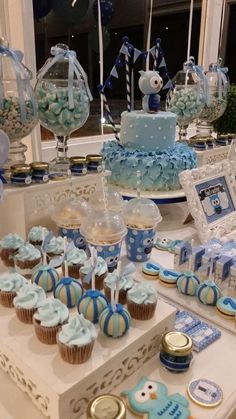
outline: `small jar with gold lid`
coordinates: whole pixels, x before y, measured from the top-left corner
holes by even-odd
[[[160,357],[160,361],[164,367],[173,372],[183,372],[189,369],[191,362],[193,358],[192,352],[193,348],[193,343],[191,338],[186,334],[182,332],[175,331],[171,331],[163,335],[161,343]]]
[[[49,180],[49,164],[46,162],[34,162],[30,164],[31,169],[32,181],[36,183],[47,183]]]
[[[124,403],[122,399],[115,395],[110,394],[106,394],[97,397],[90,402],[87,409],[87,419],[126,419],[126,408]]]
[[[75,157],[70,157],[70,166],[71,174],[74,176],[79,176],[87,174],[87,160],[85,156],[73,156]]]
[[[93,173],[96,172],[100,173],[103,169],[102,164],[103,158],[101,155],[97,154],[90,154],[86,156],[87,162],[87,169],[89,173]]]
[[[10,177],[11,183],[15,185],[16,186],[26,186],[30,185],[32,181],[31,174],[31,169],[29,165],[25,164],[15,164],[11,166],[11,173]]]

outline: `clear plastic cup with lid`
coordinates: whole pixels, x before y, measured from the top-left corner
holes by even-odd
[[[127,229],[125,225],[123,217],[119,214],[112,211],[106,210],[102,210],[98,211],[91,211],[88,216],[83,222],[80,229],[81,233],[85,238],[87,243],[96,248],[98,255],[102,257],[106,261],[108,266],[108,270],[111,272],[116,268],[120,257],[120,253],[122,241],[127,233]]]
[[[96,210],[94,211],[101,210],[105,210],[106,208],[106,204],[109,209],[110,210],[115,212],[120,213],[123,211],[124,207],[124,201],[120,193],[111,188],[108,188],[108,189],[105,196],[99,190],[92,194],[89,199],[89,205],[90,203],[92,209]]]
[[[84,198],[80,198],[66,200],[56,208],[52,216],[53,221],[57,224],[58,230],[59,235],[63,237],[66,236],[68,239],[73,241],[76,247],[80,248],[85,250],[86,244],[84,238],[80,232],[80,227],[82,223],[87,216],[90,210],[90,206]]]
[[[128,231],[126,238],[127,257],[131,260],[137,262],[144,262],[151,258],[150,257],[156,234],[156,225],[162,221],[162,217],[156,204],[152,200],[142,197],[138,197],[130,200],[126,205],[123,214]]]

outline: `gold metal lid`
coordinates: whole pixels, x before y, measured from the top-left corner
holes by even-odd
[[[31,169],[36,170],[45,170],[49,168],[49,164],[46,162],[32,162],[30,165]]]
[[[99,162],[103,160],[103,157],[101,155],[97,154],[90,154],[86,156],[87,161],[90,162],[94,162],[92,161]]]
[[[85,156],[72,156],[74,157],[70,157],[70,163],[73,164],[81,164],[86,163],[87,160]]]
[[[186,334],[182,332],[172,331],[167,333],[162,337],[162,341],[161,343],[163,350],[167,353],[171,355],[178,356],[184,356],[190,354],[192,351],[193,343],[191,338]]]
[[[15,164],[11,166],[11,171],[13,174],[29,172],[30,170],[30,166],[26,164]]]
[[[126,419],[126,408],[124,403],[122,399],[115,395],[110,394],[106,394],[97,397],[90,402],[87,409],[87,419]]]

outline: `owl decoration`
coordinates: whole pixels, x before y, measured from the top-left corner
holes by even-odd
[[[163,85],[163,80],[157,71],[144,71],[139,71],[140,76],[139,81],[139,87],[144,96],[142,100],[142,107],[144,111],[150,113],[155,113],[159,111],[160,105],[160,95],[157,93],[162,89]]]
[[[146,377],[142,377],[137,385],[131,390],[122,392],[122,396],[126,398],[128,406],[135,414],[146,417],[148,419],[155,419],[159,418],[168,419],[193,419],[190,415],[188,400],[183,396],[177,393],[173,395],[169,396],[168,395],[167,387],[163,384],[159,382],[151,380]]]

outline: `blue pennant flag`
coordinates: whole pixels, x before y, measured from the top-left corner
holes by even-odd
[[[163,90],[169,89],[173,88],[173,84],[171,80],[169,79],[165,85],[162,89]]]
[[[134,50],[133,59],[133,63],[137,62],[136,61],[142,53],[141,51],[135,48]]]
[[[129,56],[130,58],[129,48],[125,45],[123,44],[120,50],[120,53],[122,53]]]
[[[154,58],[155,58],[156,48],[156,46],[153,46],[149,51],[153,57]]]
[[[118,73],[115,66],[113,66],[113,67],[110,74],[112,74],[110,75],[116,78],[119,78]]]
[[[166,67],[166,63],[164,58],[163,56],[161,62],[158,67],[159,68]]]

